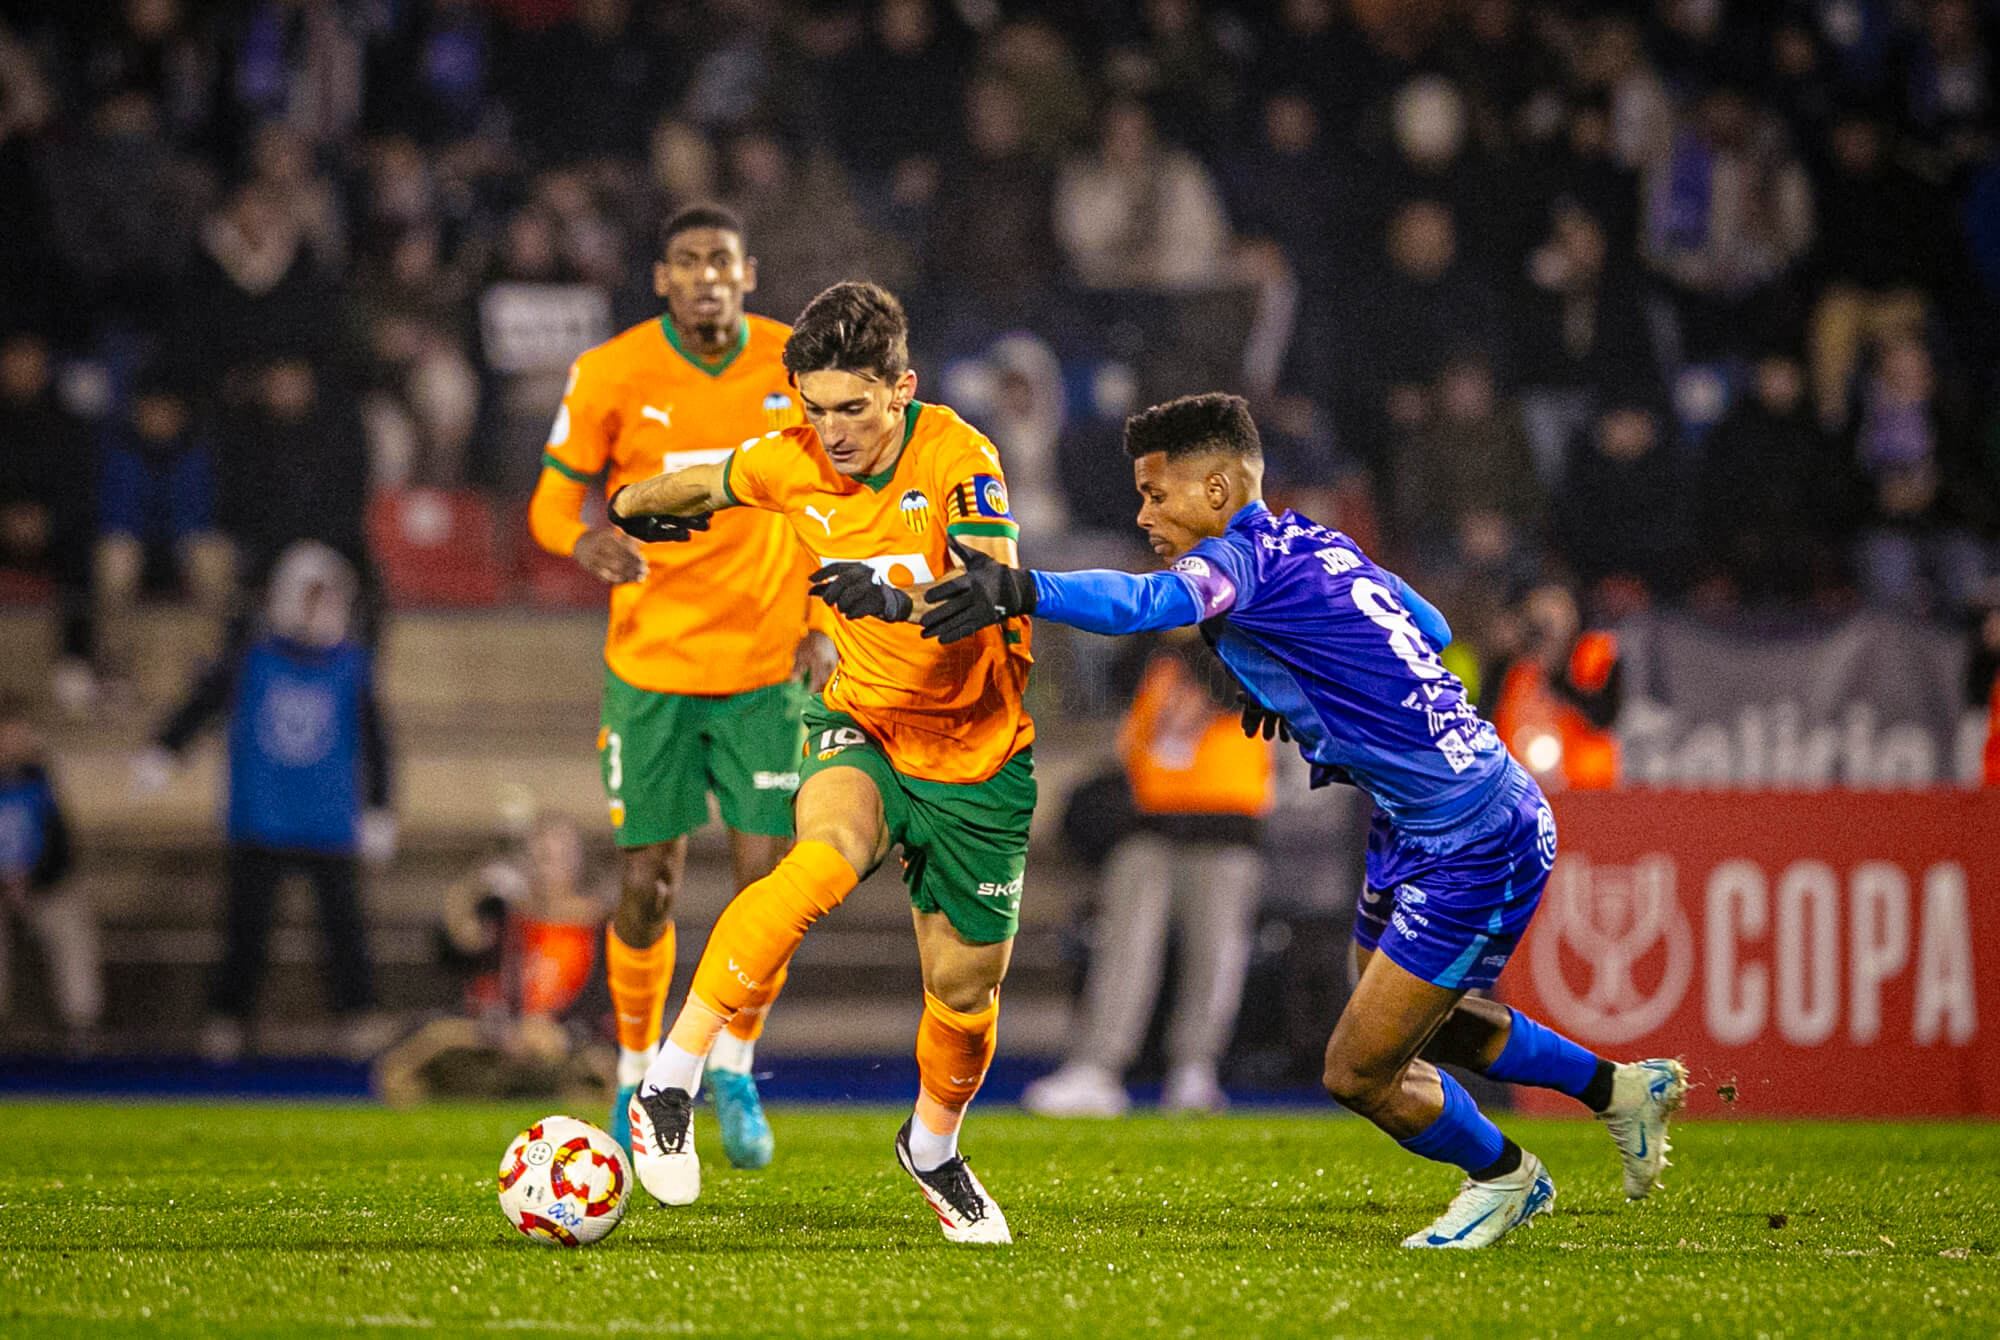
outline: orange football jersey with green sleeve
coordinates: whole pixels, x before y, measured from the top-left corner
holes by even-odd
[[[906,588],[938,580],[953,566],[946,535],[1015,536],[998,455],[991,442],[946,406],[913,402],[906,415],[902,450],[892,465],[877,477],[849,478],[833,468],[810,425],[799,425],[743,443],[725,465],[725,487],[732,503],[782,514],[818,561],[863,561],[890,583]],[[835,616],[833,631],[840,667],[823,695],[828,706],[851,716],[880,743],[896,770],[914,778],[951,783],[985,782],[1033,740],[1033,724],[1022,702],[1032,658],[1028,619],[1013,620],[950,646],[922,638],[917,624]]]
[[[723,513],[688,542],[645,545],[648,574],[642,581],[612,586],[605,656],[610,671],[637,689],[674,694],[728,695],[767,687],[787,679],[807,625],[809,556],[782,518],[746,510]],[[802,420],[781,356],[789,327],[750,315],[735,350],[710,363],[683,349],[665,317],[636,325],[578,358],[546,446],[544,468],[583,484],[602,476],[607,496],[625,485],[669,470],[724,460],[739,443]]]

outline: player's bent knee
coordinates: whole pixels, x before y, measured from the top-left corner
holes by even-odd
[[[671,916],[680,883],[674,876],[673,863],[655,848],[632,848],[625,851],[620,873],[620,921],[654,924],[661,928]]]
[[[1329,1054],[1322,1077],[1323,1086],[1333,1100],[1362,1116],[1369,1116],[1381,1107],[1395,1087],[1395,1078],[1377,1075],[1353,1064],[1347,1058]]]
[[[976,981],[962,980],[952,982],[940,983],[935,987],[927,987],[928,992],[952,1010],[962,1014],[980,1014],[992,1004],[997,987]]]

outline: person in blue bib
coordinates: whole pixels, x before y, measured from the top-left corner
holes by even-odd
[[[69,829],[40,734],[23,700],[0,696],[0,1019],[9,1016],[11,1003],[10,967],[14,929],[18,925],[37,941],[45,963],[57,1019],[71,1053],[89,1051],[104,1007],[99,929],[88,890],[69,878],[74,859]]]
[[[225,911],[226,948],[212,985],[202,1049],[214,1060],[229,1060],[241,1053],[268,962],[268,945],[281,882],[298,873],[313,886],[325,942],[328,1000],[354,1049],[364,1050],[380,1029],[370,1016],[376,1001],[360,895],[359,867],[362,853],[385,858],[393,844],[386,742],[374,689],[372,655],[349,634],[357,583],[351,564],[325,545],[305,540],[280,556],[269,584],[264,628],[242,650],[214,667],[158,734],[155,751],[139,761],[134,780],[143,792],[161,784],[171,763],[212,719],[226,712],[228,772],[225,822],[228,853]]]
[[[1448,1062],[1501,1081],[1552,1088],[1576,1097],[1604,1120],[1623,1157],[1626,1193],[1638,1200],[1655,1186],[1667,1149],[1667,1120],[1688,1091],[1684,1067],[1669,1059],[1617,1065],[1477,992],[1492,986],[1534,913],[1557,852],[1555,820],[1533,778],[1513,760],[1438,655],[1452,637],[1443,615],[1344,535],[1290,511],[1274,514],[1262,500],[1263,449],[1247,405],[1240,397],[1212,393],[1170,401],[1128,419],[1124,435],[1142,501],[1137,522],[1169,568],[1143,576],[1103,570],[1063,573],[1004,568],[968,551],[959,555],[967,570],[927,590],[924,635],[953,641],[999,620],[1030,615],[1106,635],[1197,625],[1244,688],[1244,730],[1297,741],[1317,785],[1351,783],[1376,801],[1354,938],[1358,983],[1329,1040],[1323,1081],[1331,1096],[1421,1156],[1460,1167],[1467,1180],[1440,1219],[1404,1240],[1407,1247],[1486,1247],[1552,1205],[1555,1185],[1538,1159],[1509,1141],[1438,1062]]]

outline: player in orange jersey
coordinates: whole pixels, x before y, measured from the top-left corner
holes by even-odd
[[[706,821],[712,791],[728,831],[738,888],[769,874],[789,844],[806,694],[822,686],[834,663],[831,640],[807,628],[809,557],[780,518],[748,511],[725,516],[692,544],[641,544],[614,526],[587,527],[579,517],[587,490],[601,478],[609,492],[667,469],[721,461],[742,439],[798,422],[793,389],[780,357],[789,328],[743,311],[757,274],[737,218],[719,207],[697,205],[667,220],[653,283],[667,310],[579,357],[551,433],[529,516],[536,540],[612,585],[599,756],[621,855],[621,898],[606,935],[607,973],[618,1021],[620,1060],[611,1132],[629,1147],[628,1103],[657,1046],[675,958],[673,907],[684,878],[688,834]],[[771,1158],[772,1140],[751,1075],[752,1048],[784,974],[779,968],[756,1003],[738,1014],[708,1059],[726,1154],[737,1167],[763,1167]]]
[[[811,925],[901,844],[926,995],[915,1049],[922,1081],[914,1112],[896,1136],[896,1153],[955,1242],[1009,1242],[1006,1219],[957,1151],[958,1129],[994,1055],[999,993],[1016,933],[1034,791],[1031,722],[1021,702],[1031,664],[1026,620],[995,626],[950,647],[923,638],[913,619],[925,606],[919,589],[946,573],[954,541],[1013,565],[1016,535],[997,453],[989,441],[945,406],[917,402],[901,304],[874,284],[844,283],[823,292],[802,313],[784,350],[808,424],[750,439],[725,461],[682,469],[631,486],[612,499],[613,517],[645,534],[685,534],[691,519],[715,513],[718,526],[738,508],[780,514],[822,562],[813,590],[838,612],[833,631],[841,668],[806,713],[807,737],[795,810],[798,843],[772,873],[739,894],[712,931],[686,1002],[632,1104],[635,1163],[643,1185],[666,1204],[688,1204],[700,1193],[692,1134],[692,1101],[710,1045],[741,1010],[752,1006]]]

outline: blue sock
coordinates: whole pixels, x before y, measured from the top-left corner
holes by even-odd
[[[1511,1011],[1511,1031],[1500,1055],[1484,1072],[1489,1079],[1552,1089],[1580,1099],[1598,1071],[1599,1058],[1579,1045],[1517,1011]]]
[[[1438,1070],[1443,1092],[1443,1111],[1431,1125],[1419,1134],[1398,1142],[1407,1150],[1422,1157],[1457,1166],[1469,1173],[1489,1168],[1500,1159],[1506,1139],[1496,1126],[1482,1114],[1474,1101],[1462,1086],[1446,1072]]]

